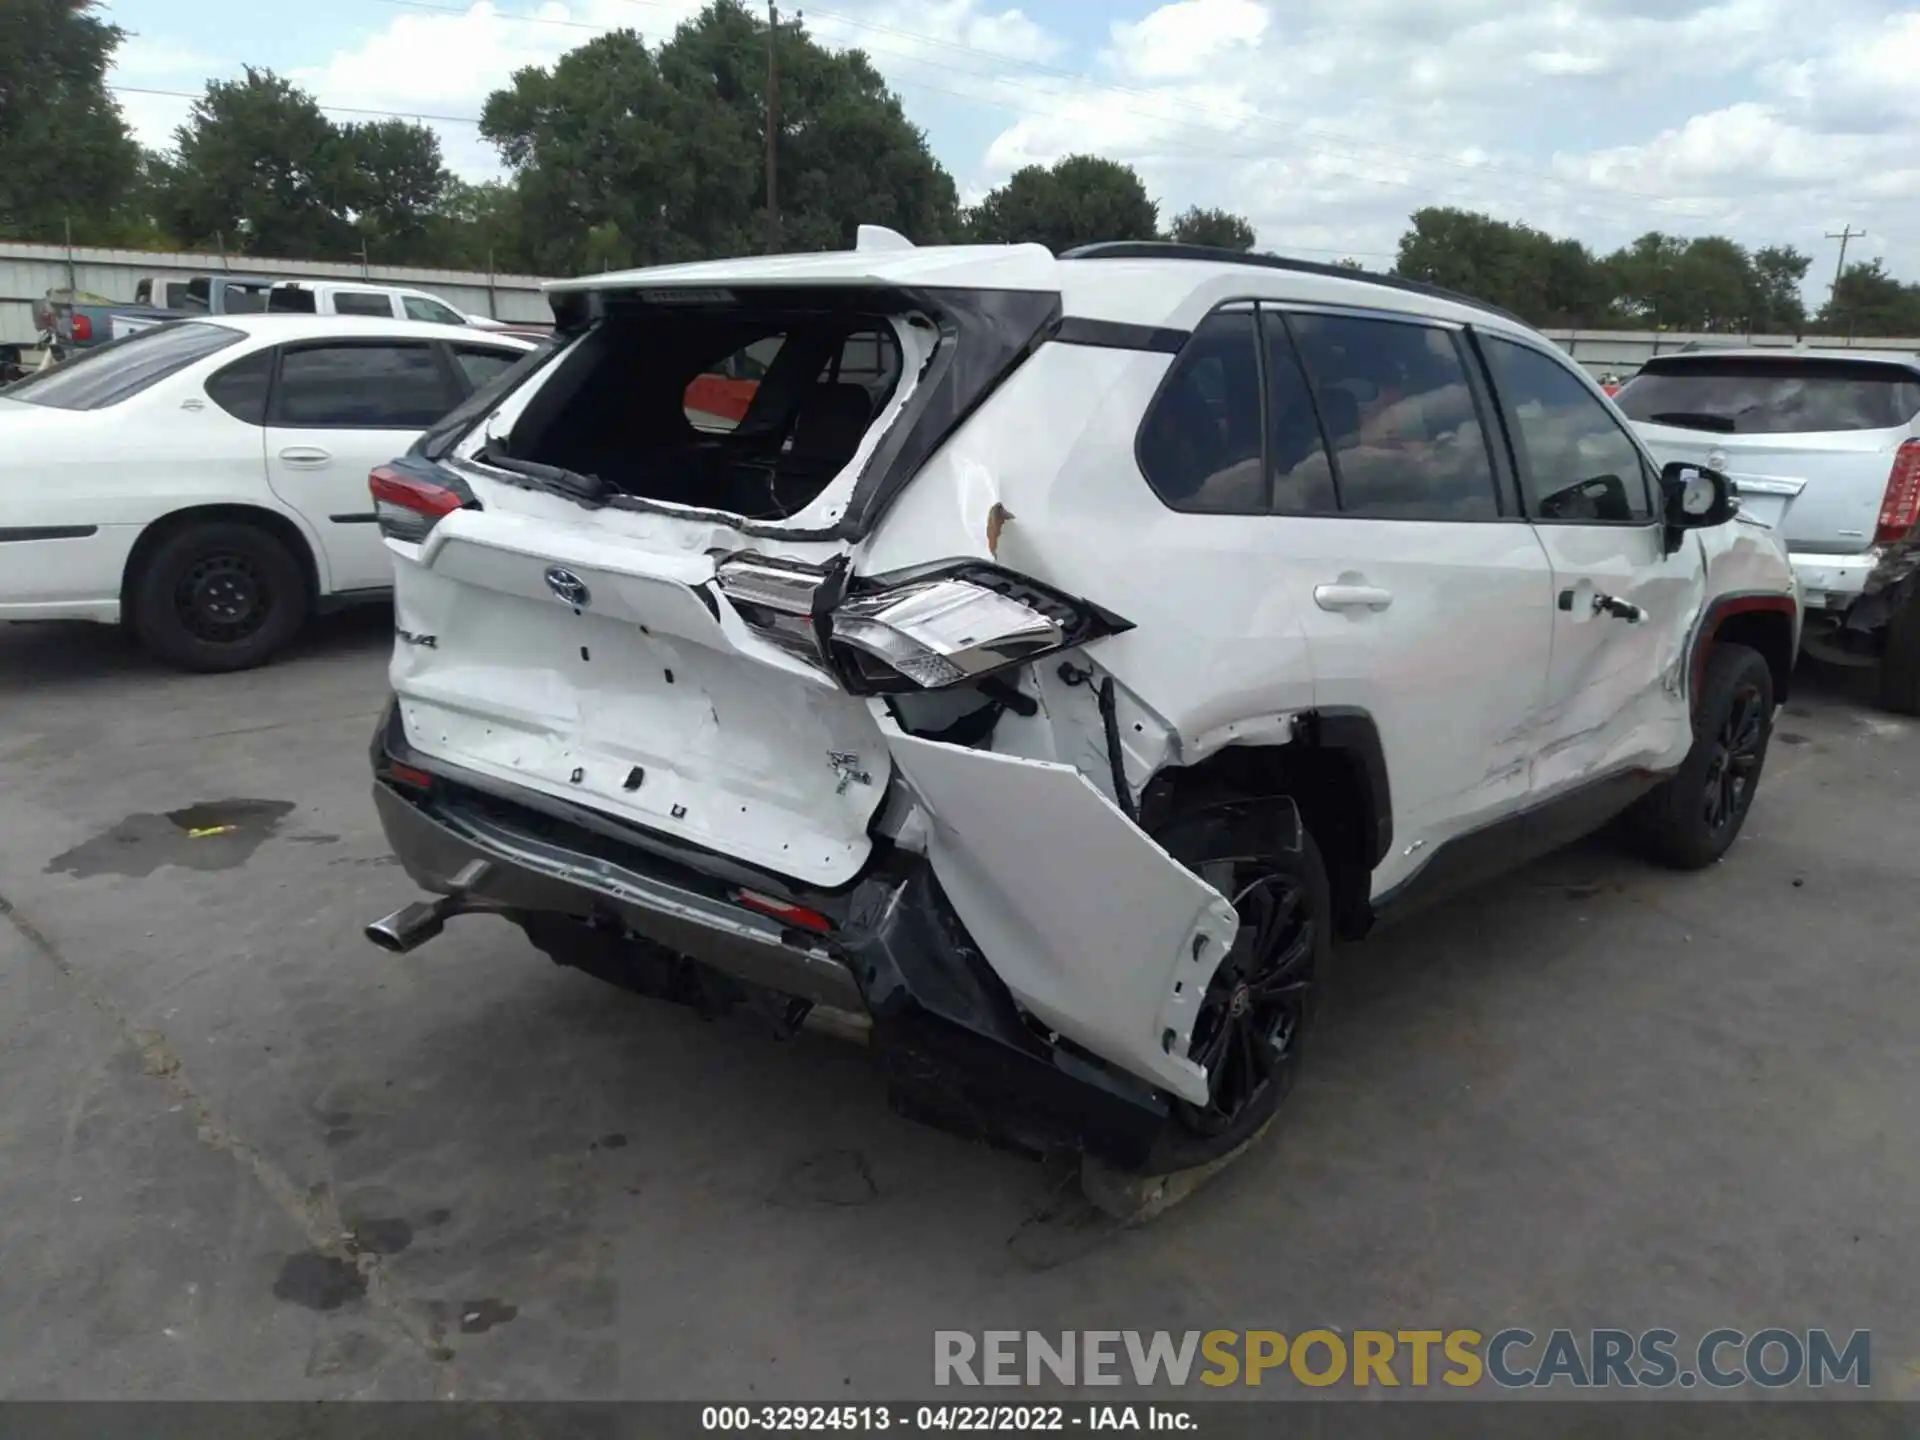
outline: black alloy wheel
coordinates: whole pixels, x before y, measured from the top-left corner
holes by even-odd
[[[1751,803],[1764,754],[1765,722],[1764,699],[1757,685],[1747,684],[1736,689],[1728,714],[1716,734],[1706,769],[1704,815],[1708,827],[1717,834],[1742,819]]]
[[[1213,860],[1200,867],[1200,876],[1232,901],[1240,922],[1234,943],[1210,983],[1195,1024],[1190,1056],[1209,1071],[1209,1101],[1204,1107],[1184,1106],[1186,1122],[1197,1133],[1210,1136],[1225,1133],[1264,1099],[1268,1086],[1283,1082],[1295,1059],[1311,996],[1316,948],[1316,919],[1306,878],[1260,856]]]

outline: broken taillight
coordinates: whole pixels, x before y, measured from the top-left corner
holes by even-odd
[[[718,586],[749,626],[769,641],[830,671],[853,693],[876,694],[942,689],[980,679],[1057,651],[1068,650],[1131,627],[1130,623],[1093,605],[986,562],[960,561],[852,583],[842,598],[839,578],[818,567],[749,554],[729,557],[717,567]]]
[[[424,540],[441,518],[452,512],[476,504],[471,494],[439,479],[431,479],[403,468],[398,463],[377,467],[370,473],[368,482],[380,532],[385,537],[416,544]]]
[[[1895,455],[1883,496],[1875,537],[1875,545],[1890,545],[1905,539],[1920,517],[1920,439],[1909,439],[1900,445]]]

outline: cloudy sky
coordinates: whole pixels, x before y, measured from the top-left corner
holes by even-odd
[[[1748,244],[1791,243],[1815,256],[1810,297],[1830,278],[1842,226],[1868,232],[1849,251],[1920,279],[1920,11],[1866,0],[1282,0],[1020,0],[836,0],[800,5],[809,31],[828,44],[863,48],[892,83],[969,200],[1024,165],[1087,149],[1135,164],[1169,215],[1190,204],[1224,205],[1251,217],[1264,247],[1315,258],[1353,255],[1384,266],[1411,210],[1436,202],[1483,209],[1608,248],[1647,230],[1729,234]],[[474,178],[499,172],[473,124],[487,93],[522,65],[547,63],[600,30],[627,25],[656,42],[699,5],[693,0],[356,0],[265,7],[256,0],[112,0],[110,16],[131,34],[112,77],[129,118],[147,144],[166,145],[188,102],[142,91],[190,91],[252,62],[298,79],[325,105],[433,117],[453,169]]]

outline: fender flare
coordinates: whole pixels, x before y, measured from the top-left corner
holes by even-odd
[[[1730,617],[1741,614],[1774,612],[1785,614],[1791,627],[1798,618],[1799,606],[1793,595],[1776,592],[1736,592],[1715,598],[1707,605],[1695,630],[1688,662],[1688,697],[1689,708],[1703,685],[1707,660],[1720,628]],[[1789,666],[1795,657],[1789,655]]]
[[[1302,714],[1302,737],[1311,748],[1341,752],[1355,761],[1367,800],[1360,820],[1368,869],[1378,866],[1391,850],[1393,841],[1393,814],[1388,767],[1378,727],[1370,713],[1358,707],[1331,706],[1314,708]]]

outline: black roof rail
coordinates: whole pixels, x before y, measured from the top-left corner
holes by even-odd
[[[1161,241],[1113,241],[1093,243],[1061,251],[1058,259],[1148,259],[1187,260],[1244,265],[1351,280],[1452,302],[1506,319],[1531,329],[1529,322],[1507,310],[1484,301],[1422,281],[1331,264],[1212,247]]]

